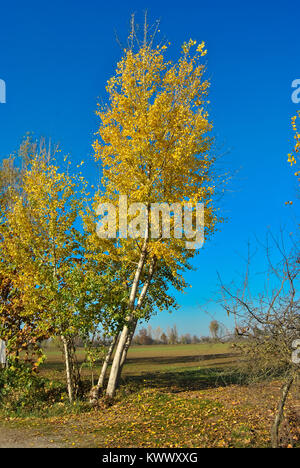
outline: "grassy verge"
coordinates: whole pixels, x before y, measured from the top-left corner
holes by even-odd
[[[234,357],[224,345],[220,345],[221,349],[211,347],[203,352],[203,345],[186,345],[181,349],[174,347],[167,352],[167,347],[139,347],[132,349],[120,388],[113,405],[102,397],[97,408],[91,408],[86,401],[80,401],[71,406],[67,401],[62,366],[58,351],[49,356],[49,361],[42,370],[42,378],[46,378],[47,398],[41,401],[33,400],[30,408],[24,407],[13,411],[2,406],[0,413],[0,429],[4,426],[20,432],[20,438],[23,433],[25,442],[29,430],[39,440],[39,436],[46,437],[49,445],[53,444],[70,447],[250,447],[267,447],[270,443],[269,433],[280,389],[280,381],[256,383],[250,386],[244,384],[243,376],[233,367]],[[282,446],[299,446],[300,435],[299,420],[299,395],[294,391],[288,401],[286,413],[287,417],[283,427]],[[148,364],[152,359],[152,367]]]

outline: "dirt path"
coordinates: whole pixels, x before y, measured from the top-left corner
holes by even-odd
[[[15,428],[11,429],[4,426],[0,426],[0,448],[62,448],[63,445],[47,436],[43,436],[34,432],[23,429]]]

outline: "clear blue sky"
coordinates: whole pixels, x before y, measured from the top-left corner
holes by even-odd
[[[85,175],[95,182],[97,176],[92,158],[91,144],[97,123],[94,113],[98,96],[106,100],[105,87],[106,81],[113,73],[121,52],[115,38],[115,30],[120,39],[126,41],[131,12],[135,12],[138,20],[142,21],[144,9],[148,9],[149,22],[161,18],[161,35],[171,41],[171,54],[175,57],[182,42],[191,38],[206,42],[208,49],[208,75],[211,79],[211,112],[221,153],[225,153],[221,163],[223,168],[237,173],[229,186],[230,190],[220,203],[228,221],[202,251],[195,262],[198,271],[186,275],[193,287],[184,295],[178,297],[182,309],[171,316],[167,313],[151,321],[152,325],[165,327],[176,322],[180,332],[206,334],[209,319],[198,306],[213,298],[217,288],[217,270],[227,282],[236,276],[242,265],[242,256],[246,255],[248,239],[256,236],[263,238],[268,227],[276,233],[281,225],[295,230],[295,219],[299,213],[299,201],[292,207],[285,207],[285,201],[296,198],[296,182],[286,161],[292,142],[290,118],[300,106],[291,102],[292,81],[300,77],[299,23],[300,17],[300,5],[298,1],[220,1],[192,0],[188,2],[164,1],[104,2],[93,0],[12,1],[1,4],[0,51],[0,79],[5,80],[7,87],[7,104],[0,104],[0,154],[4,156],[16,149],[23,135],[29,130],[39,136],[47,136],[60,143],[64,152],[70,153],[75,164],[85,158]],[[218,318],[224,318],[218,306],[211,303],[206,307]]]

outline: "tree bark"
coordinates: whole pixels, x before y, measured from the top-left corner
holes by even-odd
[[[112,365],[111,369],[108,383],[106,391],[107,396],[112,398],[114,397],[118,381],[120,374],[120,366],[124,348],[130,332],[130,328],[133,324],[133,320],[131,316],[127,324],[123,327],[115,354]]]
[[[71,370],[70,353],[68,340],[62,335],[61,338],[63,343],[65,359],[65,364],[67,383],[67,389],[70,403],[72,403],[74,398],[73,391],[72,371]]]
[[[278,404],[277,410],[274,421],[271,431],[271,440],[272,448],[278,448],[279,444],[279,431],[280,425],[282,421],[284,412],[284,409],[287,397],[294,380],[294,376],[289,376],[288,378],[282,387],[280,400]]]
[[[122,368],[127,356],[128,349],[131,343],[137,324],[137,320],[134,316],[134,312],[141,308],[142,305],[152,279],[156,263],[156,258],[153,256],[149,269],[148,277],[142,288],[136,307],[134,307],[138,286],[145,261],[147,253],[146,249],[147,243],[145,242],[140,259],[131,291],[129,305],[131,312],[128,318],[127,323],[123,328],[116,351],[113,362],[106,392],[107,396],[113,398],[121,375]]]
[[[120,365],[124,348],[132,325],[134,320],[133,315],[134,306],[141,275],[143,270],[147,254],[147,246],[149,235],[149,224],[148,224],[142,249],[131,289],[129,300],[129,315],[127,318],[127,325],[124,325],[118,344],[113,361],[106,391],[107,396],[112,398],[114,395],[116,390],[118,379],[120,375]]]
[[[117,334],[113,336],[113,339],[110,345],[102,366],[100,375],[96,386],[92,388],[90,396],[90,402],[91,404],[95,404],[99,398],[102,387],[103,389],[104,382],[106,375],[108,366],[110,361],[117,342],[119,336],[119,332]]]
[[[119,370],[117,382],[117,386],[118,385],[121,375],[123,367],[127,357],[128,350],[131,344],[136,328],[138,322],[136,320],[133,325],[133,327],[127,338],[122,354]]]
[[[140,309],[142,305],[147,292],[151,281],[153,276],[154,270],[156,263],[156,259],[155,256],[152,260],[150,265],[148,277],[143,286],[139,297],[137,305],[135,310],[136,310]],[[135,320],[132,329],[127,338],[121,359],[120,370],[119,374],[121,375],[122,369],[127,357],[128,350],[130,346],[137,326],[138,320]]]
[[[119,333],[117,333],[113,338],[113,339],[108,351],[103,364],[97,385],[98,390],[102,388],[104,383],[105,378],[108,366],[109,363],[116,345],[118,339]]]

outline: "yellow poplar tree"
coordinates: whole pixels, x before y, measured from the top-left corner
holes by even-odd
[[[201,201],[205,206],[205,238],[209,237],[215,229],[218,218],[213,200],[216,190],[215,154],[213,150],[212,125],[207,111],[209,82],[204,76],[205,72],[203,58],[206,54],[205,44],[192,40],[183,44],[180,58],[174,63],[166,58],[167,45],[154,47],[152,39],[147,42],[147,25],[143,42],[134,48],[134,29],[129,39],[132,45],[125,50],[114,75],[108,82],[107,89],[110,103],[105,107],[98,106],[97,114],[100,120],[98,136],[93,145],[96,160],[100,160],[103,168],[102,187],[95,203],[113,203],[118,214],[117,229],[122,227],[120,221],[122,214],[118,209],[119,195],[126,195],[129,203],[140,202],[146,205],[148,221],[142,239],[130,238],[108,239],[108,251],[111,257],[120,259],[127,274],[125,285],[128,291],[125,321],[114,356],[106,394],[113,398],[121,371],[138,319],[143,317],[145,302],[153,287],[159,293],[156,280],[161,281],[161,285],[172,284],[181,291],[185,285],[182,273],[188,266],[188,261],[196,254],[196,250],[186,249],[184,239],[170,238],[151,238],[149,225],[150,217],[149,208],[152,203],[179,203],[182,207],[187,201],[194,206]]]

